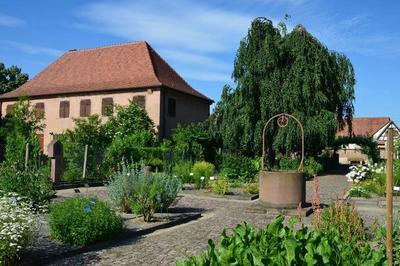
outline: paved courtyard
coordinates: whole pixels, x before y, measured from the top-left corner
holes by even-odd
[[[53,265],[174,265],[177,259],[181,259],[191,255],[198,254],[207,247],[207,240],[212,239],[218,242],[220,235],[224,228],[231,229],[235,227],[238,223],[246,222],[256,227],[263,227],[271,221],[274,217],[263,214],[259,214],[246,212],[246,208],[252,203],[248,201],[202,198],[190,196],[185,196],[180,198],[176,207],[189,208],[203,212],[201,219],[167,229],[160,230],[148,235],[142,237],[124,241],[113,247],[102,250],[85,253],[77,256],[62,259],[53,263]],[[328,204],[337,197],[342,195],[343,191],[348,189],[350,185],[346,181],[344,175],[326,175],[319,177],[319,185],[322,202]],[[312,196],[313,182],[307,182],[307,197],[309,201]],[[312,217],[307,217],[303,223],[309,223]]]

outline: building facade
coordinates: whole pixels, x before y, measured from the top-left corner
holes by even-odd
[[[356,136],[369,137],[376,141],[379,149],[380,158],[385,159],[386,157],[386,133],[389,128],[393,128],[396,137],[400,132],[396,124],[388,117],[367,117],[361,118],[353,118],[352,123],[352,130],[350,134],[347,124],[343,129],[338,131],[336,135],[339,136]],[[362,147],[356,144],[349,144],[338,150],[339,158],[339,163],[344,164],[349,164],[355,162],[368,162],[368,156],[362,152]]]
[[[114,110],[115,105],[125,105],[132,101],[143,107],[155,124],[155,130],[160,138],[168,137],[177,124],[186,124],[205,120],[209,115],[209,108],[213,101],[194,89],[186,82],[145,42],[137,42],[78,51],[74,50],[67,52],[32,79],[16,90],[0,96],[2,116],[6,115],[20,97],[28,97],[33,107],[39,112],[43,112],[45,127],[43,132],[37,132],[43,148],[52,140],[52,134],[60,134],[66,130],[75,128],[73,118],[86,117],[93,114],[98,114],[104,122]]]

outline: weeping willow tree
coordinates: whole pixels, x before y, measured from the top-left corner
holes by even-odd
[[[210,130],[219,141],[224,149],[234,153],[249,156],[256,156],[260,154],[261,150],[262,129],[269,117],[282,112],[293,114],[303,123],[305,131],[305,146],[307,155],[314,155],[333,142],[337,128],[343,126],[344,122],[351,124],[351,120],[354,110],[353,104],[355,80],[353,66],[345,55],[330,50],[313,36],[301,25],[295,27],[289,34],[284,24],[274,27],[271,21],[264,18],[257,18],[252,23],[247,35],[241,42],[236,55],[232,77],[235,82],[235,88],[224,86],[221,98],[209,120]],[[267,149],[272,161],[276,154],[288,155],[292,152],[300,150],[300,131],[295,121],[290,121],[288,126],[278,131],[276,123],[269,127],[266,135],[269,140]]]

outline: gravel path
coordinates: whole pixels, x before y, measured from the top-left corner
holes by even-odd
[[[203,217],[198,220],[182,225],[167,229],[161,230],[143,237],[121,242],[117,246],[102,250],[83,254],[73,257],[67,258],[54,262],[53,265],[174,265],[177,259],[181,259],[191,255],[198,254],[207,247],[207,240],[212,239],[218,241],[220,235],[224,228],[230,230],[240,223],[245,221],[250,224],[258,228],[266,226],[274,217],[263,214],[259,214],[246,212],[246,208],[252,203],[248,201],[228,200],[192,197],[186,195],[178,201],[177,206],[196,209],[202,212]],[[343,175],[326,175],[319,177],[319,188],[322,202],[328,204],[342,195],[343,191],[348,189],[349,185]],[[313,181],[307,181],[307,200],[312,199]],[[311,218],[306,218],[305,223],[309,222]]]

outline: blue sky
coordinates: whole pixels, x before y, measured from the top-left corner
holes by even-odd
[[[218,100],[224,84],[230,83],[234,57],[240,41],[245,35],[252,19],[258,16],[267,17],[277,24],[287,12],[291,17],[289,23],[291,27],[300,23],[304,26],[330,49],[345,53],[351,60],[355,68],[357,82],[356,89],[356,116],[389,116],[400,125],[400,90],[399,86],[400,72],[400,1],[358,1],[310,0],[262,0],[166,1],[160,0],[114,1],[108,0],[27,1],[0,1],[0,61],[7,65],[16,64],[32,77],[67,50],[96,47],[131,41],[146,40],[194,87],[214,100]]]

